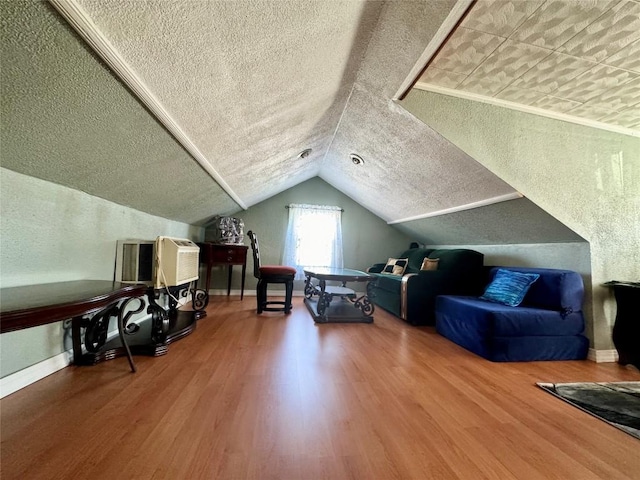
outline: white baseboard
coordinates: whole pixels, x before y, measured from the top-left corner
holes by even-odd
[[[588,359],[597,362],[595,363],[599,363],[618,362],[618,355],[617,350],[613,349],[607,350],[597,350],[590,347],[588,354]]]
[[[0,379],[0,398],[3,398],[19,390],[68,366],[72,361],[72,349],[62,353],[19,371],[4,377]]]

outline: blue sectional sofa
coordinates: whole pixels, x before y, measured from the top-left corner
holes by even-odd
[[[439,333],[459,345],[491,361],[575,360],[586,358],[589,345],[588,339],[583,335],[585,324],[582,309],[584,294],[583,280],[578,273],[566,270],[510,267],[492,267],[489,272],[489,283],[493,280],[499,268],[516,272],[538,274],[539,278],[531,285],[520,305],[514,307],[488,301],[478,297],[445,295],[437,297],[435,306],[436,329]]]

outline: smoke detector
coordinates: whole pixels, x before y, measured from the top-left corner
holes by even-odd
[[[355,165],[362,165],[364,164],[364,160],[358,155],[353,153],[349,155],[351,160]]]
[[[298,158],[302,159],[306,158],[311,154],[312,150],[313,149],[309,148],[304,150],[298,154]]]

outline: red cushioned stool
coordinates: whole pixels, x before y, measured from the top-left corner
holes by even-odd
[[[282,311],[287,314],[290,313],[292,306],[293,281],[296,273],[296,269],[292,267],[279,265],[269,265],[261,266],[260,259],[259,244],[256,236],[252,231],[248,231],[248,235],[251,241],[254,263],[254,275],[258,280],[256,292],[257,296],[257,313],[259,314],[265,311]],[[285,301],[267,301],[267,287],[269,283],[284,283],[286,291],[285,297]],[[280,305],[277,307],[273,307],[269,305]]]

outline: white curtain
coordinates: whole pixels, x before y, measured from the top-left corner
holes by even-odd
[[[328,267],[343,268],[341,217],[342,211],[341,207],[299,204],[290,204],[289,209],[289,216],[287,232],[284,245],[283,264],[295,267],[297,271],[295,279],[299,280],[304,278],[303,268]]]

